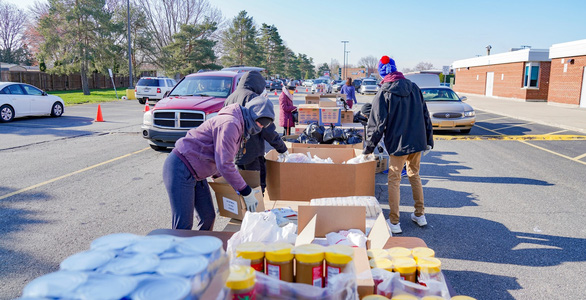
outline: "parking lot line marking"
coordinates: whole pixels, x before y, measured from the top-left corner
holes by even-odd
[[[535,145],[534,145],[522,140],[518,141],[527,145],[531,146],[546,152],[559,156],[566,159],[586,165],[586,162],[581,161],[577,159],[564,155],[548,149]]]
[[[573,158],[576,160],[579,160],[585,157],[586,157],[586,153],[583,154]]]
[[[496,129],[495,130],[497,131],[507,129],[514,127],[522,126],[527,125],[533,124],[535,122],[528,122],[530,123],[526,123],[514,125],[504,127]]]
[[[483,122],[497,120],[502,119],[509,118],[511,117],[502,116],[504,117],[488,118],[490,119],[481,120],[477,120],[477,122]]]
[[[80,170],[75,171],[40,183],[19,190],[11,193],[0,196],[0,200],[2,200],[15,195],[37,188],[57,181],[66,178],[95,168],[127,157],[137,154],[151,148],[149,147],[130,153],[111,159],[110,160],[93,165]]]
[[[474,124],[476,125],[473,125],[484,130],[486,130],[492,132],[493,132],[499,135],[503,135],[502,133],[486,128],[482,126]]]
[[[560,130],[558,131],[553,132],[546,134],[548,135],[552,135],[568,131],[569,130]]]
[[[448,135],[434,135],[434,140],[529,140],[552,141],[582,140],[586,140],[586,136],[580,135],[504,135],[500,134],[498,135],[462,135],[458,136]]]

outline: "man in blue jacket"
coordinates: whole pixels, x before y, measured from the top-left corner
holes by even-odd
[[[381,88],[373,100],[367,127],[366,145],[363,154],[371,154],[384,134],[384,143],[390,155],[390,165],[388,175],[388,188],[390,212],[388,223],[392,233],[401,233],[399,213],[401,171],[406,163],[407,174],[410,182],[415,203],[415,212],[411,214],[411,219],[420,226],[426,226],[427,222],[424,213],[424,202],[423,191],[419,171],[421,155],[423,151],[429,151],[433,146],[433,130],[429,113],[421,92],[417,85],[404,77],[402,73],[398,72],[394,60],[384,55],[379,62],[378,67],[379,73],[383,79]]]

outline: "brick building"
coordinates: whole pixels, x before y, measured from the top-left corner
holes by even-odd
[[[586,108],[586,39],[565,43],[555,44],[550,47],[549,56],[551,60],[551,69],[548,102],[574,107],[578,107]]]
[[[548,101],[549,81],[551,62],[549,58],[549,49],[526,49],[514,49],[509,52],[454,61],[452,66],[456,77],[455,83],[453,87],[456,92],[490,96],[522,99],[528,101]]]
[[[361,78],[370,77],[380,78],[378,75],[378,70],[375,68],[367,69],[369,68],[346,68],[346,77],[351,77],[353,80]],[[344,77],[344,69],[342,66],[341,70],[342,74],[342,79],[346,79]]]

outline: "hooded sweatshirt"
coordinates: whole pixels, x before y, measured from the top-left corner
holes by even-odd
[[[431,121],[428,110],[420,90],[417,85],[406,79],[399,79],[392,82],[387,82],[383,84],[380,90],[373,100],[371,112],[368,121],[365,154],[372,153],[384,134],[384,142],[388,152],[392,155],[401,156],[426,150],[428,144],[433,147],[433,130]]]
[[[186,165],[190,170],[196,180],[200,181],[212,176],[223,176],[230,185],[237,191],[243,191],[248,187],[238,171],[234,163],[234,159],[241,146],[245,132],[245,123],[243,111],[248,109],[235,104],[222,108],[219,112],[217,116],[206,121],[198,127],[188,131],[186,136],[178,140],[173,151]]]
[[[281,139],[279,135],[276,131],[276,125],[273,123],[265,128],[257,135],[251,135],[247,141],[245,146],[246,150],[244,154],[237,159],[236,163],[239,165],[245,165],[250,163],[259,157],[264,156],[265,152],[265,140],[280,153],[287,151],[287,147]],[[224,104],[225,106],[237,103],[245,107],[249,101],[258,96],[264,91],[266,83],[261,74],[257,71],[250,71],[243,75],[236,90],[227,98]]]

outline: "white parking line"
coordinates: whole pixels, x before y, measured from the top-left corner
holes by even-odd
[[[536,122],[529,122],[527,123],[526,123],[514,125],[504,127],[495,129],[495,130],[499,131],[497,130],[502,130],[511,128],[521,126],[533,124]]]
[[[99,163],[89,167],[69,173],[40,183],[16,191],[11,193],[0,196],[0,200],[2,200],[15,195],[37,188],[57,181],[71,176],[77,174],[84,172],[103,165],[122,159],[130,156],[144,151],[151,148],[149,147],[143,149],[111,159],[107,161]]]

